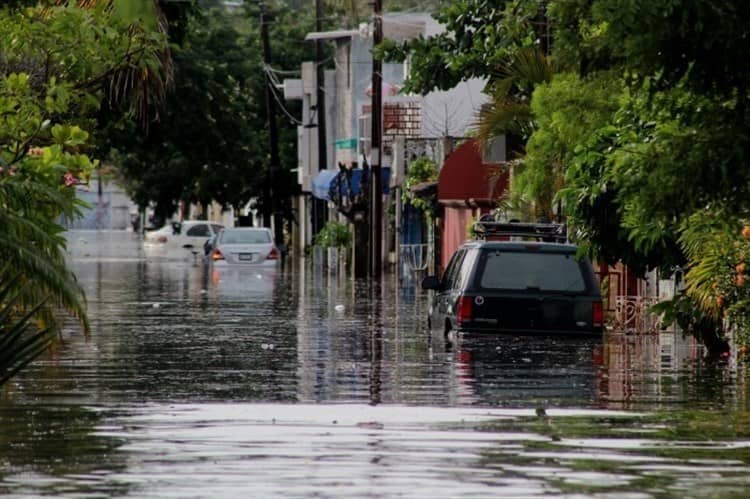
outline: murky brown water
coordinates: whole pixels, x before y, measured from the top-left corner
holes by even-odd
[[[209,272],[190,258],[178,262],[144,250],[131,233],[70,233],[70,261],[88,294],[93,334],[85,339],[71,326],[62,345],[35,363],[4,390],[0,404],[0,494],[18,497],[49,495],[60,497],[523,497],[546,496],[679,497],[730,496],[742,493],[750,480],[750,417],[747,412],[747,377],[742,369],[703,362],[701,348],[671,332],[653,335],[607,334],[604,339],[463,336],[448,344],[425,333],[426,295],[388,279],[377,291],[306,265],[292,265],[282,271],[241,271]]]

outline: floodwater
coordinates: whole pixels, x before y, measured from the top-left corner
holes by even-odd
[[[292,263],[283,270],[210,272],[190,257],[181,262],[144,249],[135,235],[127,232],[71,232],[69,238],[69,261],[86,291],[93,332],[84,338],[71,322],[64,331],[63,342],[21,374],[0,393],[0,494],[12,497],[260,497],[264,498],[517,497],[731,497],[747,495],[750,488],[750,415],[747,411],[747,375],[740,366],[704,361],[700,347],[676,333],[642,334],[608,332],[604,338],[459,337],[448,343],[425,332],[426,294],[388,277],[375,291],[307,263]]]

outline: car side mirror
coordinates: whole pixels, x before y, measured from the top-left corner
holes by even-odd
[[[433,290],[440,290],[440,280],[437,276],[431,275],[432,276],[427,276],[422,280],[421,285],[422,289],[428,290],[432,289]]]
[[[179,222],[173,222],[172,225],[173,235],[179,235],[181,232],[181,223]]]

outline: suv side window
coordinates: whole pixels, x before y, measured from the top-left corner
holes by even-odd
[[[196,237],[209,237],[211,234],[208,224],[197,224],[189,229],[186,234],[187,236]]]
[[[466,288],[477,258],[477,250],[472,248],[466,250],[462,263],[458,268],[456,274],[456,280],[453,288],[465,289]]]
[[[457,276],[466,252],[466,249],[458,249],[450,261],[442,280],[441,285],[442,289],[454,289],[457,280]]]

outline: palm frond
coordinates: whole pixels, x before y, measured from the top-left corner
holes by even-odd
[[[84,328],[85,333],[89,331],[89,323],[86,315],[84,294],[73,273],[66,268],[63,255],[55,255],[51,260],[49,253],[39,249],[29,242],[5,233],[0,235],[0,255],[4,256],[6,261],[23,276],[22,282],[35,282],[35,287],[24,287],[21,302],[23,306],[27,306],[39,300],[40,296],[49,296],[53,306],[62,308],[80,321]],[[56,324],[57,310],[53,308],[43,308],[40,315],[48,324]]]
[[[26,308],[21,305],[23,297],[31,286],[30,284],[20,287],[16,286],[22,279],[20,273],[9,271],[10,266],[6,265],[0,274],[0,387],[48,348],[54,338],[51,329],[45,328],[37,329],[33,324],[33,320],[44,307],[44,299],[40,300],[34,306]]]
[[[60,191],[42,182],[25,181],[12,177],[0,181],[0,205],[4,207],[0,212],[0,258],[14,273],[13,285],[22,290],[19,307],[24,308],[34,307],[40,300],[48,303],[37,312],[37,319],[53,327],[61,308],[79,320],[87,333],[90,328],[85,311],[85,296],[73,273],[67,269],[65,258],[66,241],[62,234],[64,229],[53,220],[59,212],[73,216],[76,210]],[[8,279],[7,270],[0,278]]]
[[[528,136],[533,129],[533,115],[529,104],[512,98],[506,98],[501,100],[495,100],[490,104],[481,108],[477,125],[477,140],[482,144],[486,144],[494,138],[504,134],[513,133],[522,136]]]
[[[500,72],[516,80],[525,92],[532,92],[535,85],[543,83],[547,83],[552,80],[553,70],[549,57],[545,55],[542,51],[534,47],[527,47],[521,49],[515,53],[513,57]]]
[[[493,81],[489,84],[488,89],[492,94],[492,102],[482,108],[479,114],[477,126],[477,140],[483,145],[500,135],[511,133],[527,137],[534,131],[534,121],[530,106],[531,95],[536,86],[551,81],[553,70],[550,60],[542,51],[535,47],[521,48],[503,65],[495,69]]]
[[[168,22],[157,0],[57,0],[60,5],[74,4],[83,9],[104,9],[121,23],[128,26],[128,37],[145,50],[134,50],[126,54],[124,60],[107,72],[104,86],[110,107],[126,105],[146,128],[150,121],[158,120],[161,108],[166,100],[167,93],[174,83],[174,66],[171,52],[167,43]],[[152,36],[154,32],[163,36],[164,43],[155,43]],[[98,78],[93,81],[100,83]]]

